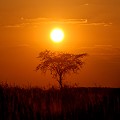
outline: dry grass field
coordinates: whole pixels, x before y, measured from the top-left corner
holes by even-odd
[[[0,120],[120,120],[120,89],[118,88],[74,88],[64,87],[61,91],[56,89],[52,88],[48,90],[43,90],[39,88],[29,88],[11,87],[7,85],[0,85]]]

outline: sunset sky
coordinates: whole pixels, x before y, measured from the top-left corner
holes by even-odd
[[[79,74],[67,77],[65,81],[69,80],[69,84],[72,85],[76,83],[79,86],[87,86],[116,87],[120,87],[120,0],[0,0],[0,82],[6,82],[12,84],[22,85],[26,85],[30,84],[34,86],[46,86],[57,84],[57,82],[51,78],[48,74],[45,75],[34,71],[39,62],[37,58],[39,52],[46,49],[58,51],[58,50],[67,52],[76,53],[81,53],[85,52],[89,54],[85,59],[85,64]],[[50,37],[50,33],[55,27],[61,28],[64,32],[65,36],[63,41],[59,43],[55,43],[51,41]]]

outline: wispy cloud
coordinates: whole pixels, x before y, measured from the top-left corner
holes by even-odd
[[[95,60],[102,62],[100,61],[110,63],[120,64],[120,47],[115,47],[111,45],[96,45],[92,47],[83,47],[79,48],[74,51],[75,52],[79,53],[82,52],[88,53],[89,57],[87,58],[92,60],[93,62],[93,60],[97,61]]]
[[[88,52],[92,55],[97,56],[107,56],[105,57],[110,56],[119,56],[120,58],[120,47],[115,47],[111,45],[96,45],[93,47],[82,47],[79,49],[87,52]]]
[[[87,3],[86,4],[82,4],[86,6],[90,4]]]
[[[61,23],[65,24],[63,23],[72,24],[82,24],[85,23],[83,24],[87,23],[87,19],[63,19],[49,18],[43,18],[29,19],[25,19],[23,18],[21,19],[27,22],[36,23]]]
[[[0,45],[1,50],[2,48],[4,49],[8,48],[7,49],[20,48],[26,48],[30,47],[28,48],[32,47],[28,44],[20,44],[16,45]]]
[[[29,23],[23,23],[21,24],[17,24],[13,25],[15,24],[11,25],[6,25],[1,27],[8,28],[19,28],[26,27],[30,26],[33,27],[33,24]],[[37,27],[38,27],[38,26],[37,25]]]
[[[101,26],[107,26],[105,27],[110,26],[113,24],[111,23],[106,23],[102,22],[98,23],[100,22],[92,23],[88,22],[88,20],[86,19],[67,19],[69,18],[63,19],[49,18],[42,18],[28,19],[21,17],[21,23],[20,24],[10,25],[5,26],[3,27],[12,28],[16,28],[29,26],[34,27],[38,27],[42,24],[75,24],[86,25],[99,26],[103,25]]]

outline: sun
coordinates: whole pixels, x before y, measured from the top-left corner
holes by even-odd
[[[50,37],[52,41],[57,43],[61,42],[64,38],[64,34],[63,30],[59,28],[56,28],[52,30],[50,34]]]

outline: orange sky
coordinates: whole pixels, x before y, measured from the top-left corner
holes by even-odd
[[[120,69],[120,13],[119,15],[120,7],[120,1],[118,0],[69,0],[59,0],[61,1],[51,0],[0,0],[0,81],[7,82],[12,84],[27,85],[29,84],[34,85],[46,86],[50,84],[57,84],[47,75],[45,76],[38,72],[33,71],[39,62],[40,61],[36,58],[41,50],[47,49],[67,51],[75,53],[87,52],[90,55],[85,59],[86,63],[80,73],[76,75],[72,75],[71,78],[66,78],[67,80],[71,79],[69,84],[74,84],[76,83],[80,86],[92,86],[115,87],[120,87],[120,77],[119,73]],[[54,27],[59,27],[63,29],[65,34],[65,38],[63,42],[59,44],[56,44],[51,41],[49,36],[50,32]]]

